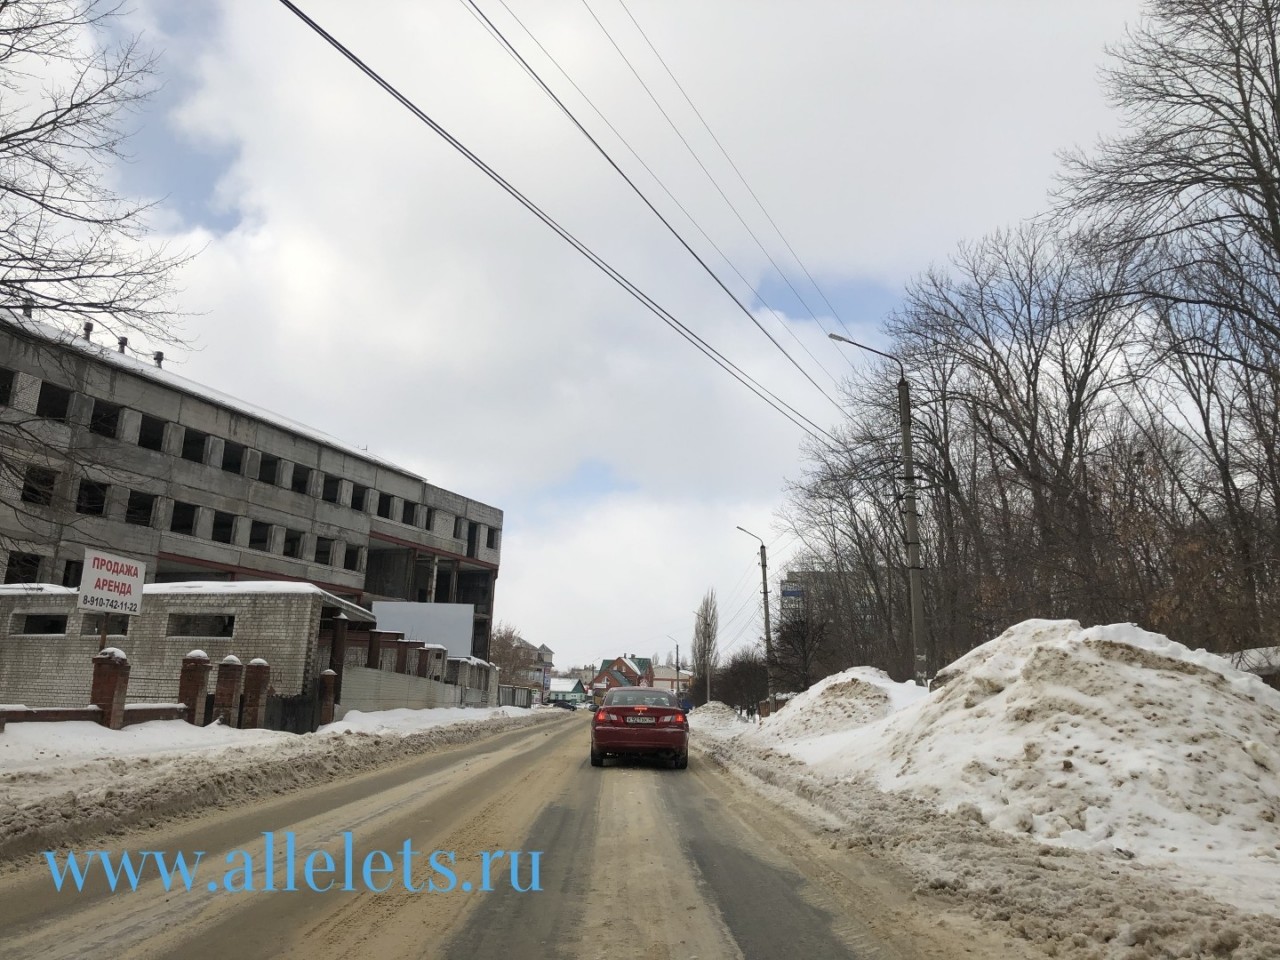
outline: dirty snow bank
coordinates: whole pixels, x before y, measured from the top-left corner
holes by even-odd
[[[345,719],[306,736],[270,731],[241,731],[215,725],[197,728],[180,721],[153,721],[113,732],[93,723],[11,723],[0,736],[0,857],[10,858],[136,826],[147,826],[209,807],[231,805],[299,789],[451,745],[466,743],[560,715],[497,707],[493,709],[394,711],[375,714],[349,713]]]
[[[758,727],[728,728],[692,721],[696,740],[714,759],[820,806],[842,826],[840,843],[874,848],[912,870],[924,888],[940,890],[968,904],[977,916],[1008,920],[1022,936],[1051,945],[1061,957],[1280,956],[1280,694],[1219,658],[1125,624],[1083,629],[1075,622],[1035,620],[1018,625],[947,667],[931,694],[862,667],[818,683]]]

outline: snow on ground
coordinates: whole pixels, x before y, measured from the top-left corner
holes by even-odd
[[[198,728],[181,721],[149,721],[114,732],[92,722],[24,722],[7,724],[0,736],[0,858],[15,856],[133,826],[197,812],[202,808],[273,795],[368,769],[445,745],[466,742],[512,727],[565,716],[562,711],[534,711],[501,707],[349,712],[343,719],[307,736],[264,730],[239,730],[216,724]]]
[[[1032,620],[1018,625],[945,668],[931,693],[868,668],[856,668],[820,681],[761,723],[742,724],[723,704],[693,712],[690,727],[710,758],[740,772],[776,800],[821,809],[823,822],[848,845],[875,849],[906,864],[925,888],[947,891],[979,915],[1010,922],[1029,940],[1045,942],[1061,957],[1280,957],[1280,692],[1222,659],[1126,624],[1084,629],[1074,621]]]

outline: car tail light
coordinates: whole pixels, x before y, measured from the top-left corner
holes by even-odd
[[[661,718],[660,722],[666,722],[674,725],[681,726],[685,725],[687,722],[685,715],[681,713],[674,713]]]
[[[594,723],[602,723],[606,722],[608,715],[604,709],[599,709],[594,716]]]

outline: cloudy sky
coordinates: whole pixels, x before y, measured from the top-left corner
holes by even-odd
[[[158,53],[163,88],[142,114],[120,188],[157,199],[156,229],[199,254],[180,279],[190,350],[168,365],[191,378],[307,424],[506,512],[496,615],[557,652],[557,666],[688,647],[698,602],[709,588],[719,594],[722,650],[754,642],[761,633],[758,545],[739,524],[768,542],[771,574],[783,570],[797,543],[776,521],[788,481],[801,476],[804,431],[728,376],[353,67],[277,0],[137,0],[128,21]],[[1105,50],[1139,14],[1139,0],[1082,0],[1069,4],[1007,0],[776,0],[475,0],[478,5],[749,311],[722,290],[484,27],[467,2],[301,0],[300,7],[413,102],[663,308],[814,424],[827,430],[839,421],[837,381],[864,358],[825,339],[831,330],[875,344],[907,278],[948,256],[957,243],[1042,211],[1061,149],[1089,143],[1115,125],[1097,81]]]

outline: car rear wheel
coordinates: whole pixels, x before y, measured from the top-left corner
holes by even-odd
[[[603,754],[593,750],[590,753],[590,762],[593,767],[602,767],[604,762]]]

